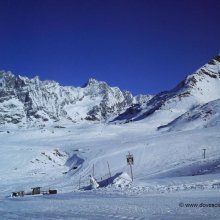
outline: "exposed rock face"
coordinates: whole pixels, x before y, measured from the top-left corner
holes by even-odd
[[[111,87],[107,85],[107,83],[98,81],[94,79],[90,79],[83,87],[66,87],[60,86],[56,81],[42,81],[37,77],[30,79],[26,77],[16,76],[9,72],[0,71],[0,125],[10,124],[14,125],[15,124],[19,126],[43,126],[47,124],[51,124],[56,121],[68,121],[75,122],[83,120],[96,121],[107,121],[117,116],[123,111],[124,111],[138,101],[134,98],[130,92],[126,91],[122,91],[117,87]]]

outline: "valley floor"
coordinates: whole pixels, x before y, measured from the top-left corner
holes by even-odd
[[[2,128],[0,134],[0,211],[1,219],[211,219],[219,219],[220,213],[220,144],[220,136],[218,127],[200,129],[188,131],[164,132],[154,130],[145,122],[121,125],[79,124],[63,128],[23,129],[16,129]],[[95,190],[81,190],[89,185],[89,175],[93,174],[99,182],[110,177],[108,163],[112,177],[122,172],[131,174],[125,158],[129,151],[134,157],[133,173],[135,181],[131,184],[123,179],[115,184]],[[10,198],[11,192],[22,191],[29,192],[31,187],[41,186],[45,189],[58,189],[58,195],[26,196],[22,197]],[[197,203],[198,207],[185,207],[188,205]],[[206,148],[206,159],[203,158],[203,148]],[[211,205],[216,207],[207,207]]]
[[[185,192],[158,194],[126,195],[120,195],[116,193],[104,194],[97,191],[88,191],[86,192],[64,193],[65,194],[46,196],[34,196],[19,198],[6,198],[1,200],[0,211],[1,219],[49,219],[95,219],[99,220],[104,219],[136,219],[155,220],[160,219],[173,220],[178,219],[185,220],[192,219],[196,220],[219,219],[220,213],[220,191],[211,191]],[[189,207],[191,206],[199,206],[197,207]]]

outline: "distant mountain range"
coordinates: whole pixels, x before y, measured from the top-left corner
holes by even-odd
[[[15,125],[20,127],[33,126],[43,126],[61,122],[62,123],[70,123],[85,121],[107,122],[113,119],[130,107],[137,103],[142,104],[148,102],[152,96],[148,95],[141,95],[134,97],[129,91],[122,91],[117,87],[110,87],[107,83],[93,79],[91,79],[82,87],[67,87],[60,86],[56,81],[42,81],[37,77],[30,79],[26,77],[16,76],[9,72],[0,71],[0,125],[3,126]]]
[[[0,71],[0,127],[8,126],[23,127],[37,126],[41,127],[49,125],[72,123],[78,123],[86,121],[104,123],[126,123],[134,121],[141,121],[151,124],[159,129],[180,129],[190,129],[190,126],[210,126],[215,122],[208,121],[219,118],[220,106],[220,55],[218,55],[194,73],[188,76],[173,89],[168,91],[162,92],[154,96],[148,95],[142,95],[134,96],[128,91],[122,91],[117,87],[111,87],[105,82],[90,79],[84,86],[80,87],[60,86],[56,81],[42,81],[37,77],[30,79],[26,77],[16,76],[10,72]],[[198,119],[201,119],[204,123],[198,123]]]

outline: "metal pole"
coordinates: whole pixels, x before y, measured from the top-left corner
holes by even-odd
[[[80,174],[79,185],[79,190],[81,186],[81,176]]]
[[[109,177],[111,178],[110,166],[109,165],[108,160],[107,162],[109,173]]]
[[[206,154],[206,149],[203,149],[204,153],[203,151],[203,157],[205,160]]]
[[[93,172],[92,173],[94,178],[94,163],[93,165]]]
[[[132,165],[130,164],[131,176],[133,182],[133,176]]]

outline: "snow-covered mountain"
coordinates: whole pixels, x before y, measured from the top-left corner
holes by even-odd
[[[128,122],[129,121],[136,121],[140,120],[145,119],[149,122],[158,126],[164,125],[172,121],[183,114],[198,106],[220,98],[220,55],[215,57],[205,65],[203,66],[194,73],[188,76],[173,89],[169,91],[162,92],[154,96],[150,101],[145,104],[140,105],[140,104],[135,105],[129,108],[122,114],[116,118],[116,120]]]
[[[16,76],[9,72],[0,71],[0,125],[32,126],[43,126],[57,123],[58,125],[63,124],[84,121],[110,121],[123,123],[133,121],[145,120],[154,127],[158,127],[166,125],[177,119],[182,115],[202,105],[220,98],[220,55],[218,55],[194,73],[188,76],[173,89],[168,91],[162,92],[154,96],[146,95],[139,95],[134,97],[129,91],[122,91],[117,87],[111,87],[105,82],[90,79],[84,86],[80,87],[60,86],[57,82],[48,80],[42,81],[37,77],[30,79],[26,77]]]
[[[17,77],[10,73],[1,72],[0,91],[0,110],[2,126],[0,130],[0,183],[1,219],[123,219],[178,219],[203,219],[219,219],[220,213],[218,208],[220,192],[220,164],[219,149],[220,137],[219,133],[220,127],[219,69],[220,60],[219,55],[193,74],[189,76],[174,89],[157,95],[153,97],[141,95],[134,97],[128,92],[123,92],[116,88],[109,87],[106,83],[90,79],[84,87],[63,87],[53,81],[41,81],[37,78],[31,79],[24,77]],[[81,120],[115,121],[113,123],[71,123],[75,121],[81,122]],[[91,175],[95,178],[100,187],[94,190],[90,185]],[[127,163],[128,152],[133,155],[134,163],[131,170]],[[42,194],[32,196],[30,189],[39,186]],[[25,191],[24,197],[9,197],[10,193]],[[58,195],[42,195],[50,189],[57,189]],[[53,125],[40,129],[36,126],[26,128],[25,125],[49,125]],[[15,128],[8,129],[8,125],[20,125],[20,129]],[[133,123],[122,123],[130,120],[137,121]],[[118,117],[119,112],[126,112]],[[214,204],[215,209],[209,207]],[[131,183],[131,175],[134,175]]]
[[[131,93],[127,91],[122,91],[117,87],[110,87],[104,82],[91,79],[82,87],[68,87],[60,86],[57,82],[48,80],[42,81],[37,77],[30,79],[26,77],[18,76],[18,77],[9,72],[0,71],[0,125],[16,125],[20,126],[33,125],[31,126],[50,124],[58,121],[64,123],[68,121],[75,122],[83,120],[96,121],[101,121],[108,120],[115,117],[120,113],[135,103],[143,103],[148,101],[152,96],[143,96],[133,97]]]

